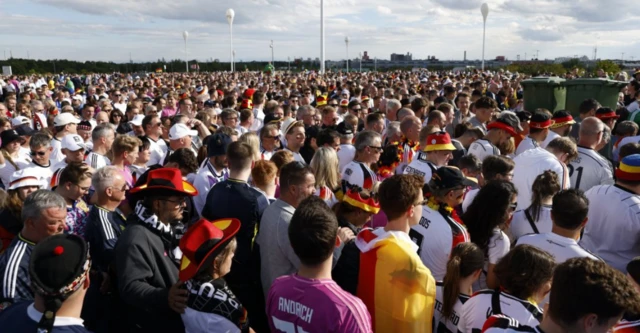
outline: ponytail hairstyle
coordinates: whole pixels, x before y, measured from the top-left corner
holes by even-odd
[[[546,170],[535,178],[532,187],[532,192],[531,205],[527,209],[530,214],[533,221],[537,222],[539,218],[542,205],[542,201],[544,198],[551,197],[561,190],[561,185],[559,181],[558,176],[553,170]]]
[[[452,251],[450,259],[447,264],[447,269],[446,274],[443,280],[443,299],[442,316],[448,321],[453,311],[453,308],[460,293],[459,283],[461,279],[466,278],[473,274],[478,270],[483,268],[484,262],[484,253],[475,243],[468,242],[458,244]]]

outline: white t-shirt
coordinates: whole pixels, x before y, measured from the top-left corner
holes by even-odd
[[[481,162],[487,157],[493,155],[500,155],[500,151],[497,147],[487,140],[483,139],[478,139],[471,144],[467,152],[468,155],[475,155]]]
[[[444,294],[443,282],[436,281],[436,296],[435,307],[433,317],[434,332],[457,332],[457,323],[459,322],[463,304],[471,297],[460,293],[453,307],[452,312],[449,318],[444,318],[442,313]]]
[[[434,164],[427,160],[427,153],[420,152],[417,157],[412,160],[404,169],[403,174],[410,174],[422,176],[425,184],[431,180],[433,173],[439,168]]]
[[[93,169],[97,170],[105,166],[111,165],[110,159],[105,156],[94,152],[90,152],[85,159],[85,163],[86,163],[92,167]]]
[[[526,210],[521,210],[514,212],[509,228],[510,232],[511,240],[514,241],[525,235],[537,233],[543,233],[551,232],[552,226],[553,224],[551,218],[551,206],[542,205],[540,211],[537,221],[530,222],[526,214]],[[536,232],[531,225],[533,223],[539,232]]]
[[[276,151],[268,151],[263,148],[261,148],[260,151],[261,160],[270,160],[271,158],[275,152]]]
[[[550,130],[546,138],[542,143],[540,146],[543,148],[546,148],[549,143],[556,138],[561,137],[561,136],[553,131]]]
[[[150,166],[158,164],[162,162],[168,150],[168,148],[165,141],[160,138],[156,141],[155,141],[149,137],[150,147],[150,158],[148,162],[147,161],[147,166]]]
[[[485,258],[485,262],[484,264],[483,271],[480,275],[479,279],[473,284],[473,290],[477,290],[486,289],[487,287],[486,281],[488,272],[489,264],[495,265],[501,259],[509,252],[511,244],[510,240],[505,233],[498,229],[494,229],[493,234],[489,241],[488,248],[488,257]]]
[[[339,171],[342,173],[347,164],[351,163],[355,157],[356,150],[354,146],[350,144],[341,144],[340,149],[337,153],[337,154],[339,161]]]
[[[532,192],[531,187],[536,177],[547,170],[552,170],[558,175],[559,181],[563,189],[569,188],[569,175],[568,168],[554,155],[545,149],[539,147],[537,148],[528,150],[514,158],[515,167],[512,181],[518,191],[517,203],[519,207],[529,207],[531,203],[531,198]]]
[[[536,148],[540,146],[537,141],[533,139],[528,136],[526,136],[521,142],[518,146],[515,152],[516,156],[530,149],[532,149]]]
[[[466,212],[469,206],[470,206],[474,199],[477,195],[480,189],[478,188],[476,189],[472,189],[468,191],[465,193],[462,205],[462,212]]]
[[[302,156],[299,152],[294,152],[287,148],[284,148],[287,150],[292,153],[294,161],[296,161],[301,163],[305,165],[307,164],[303,157]]]
[[[25,169],[30,168],[34,168],[39,171],[38,172],[39,179],[42,183],[43,185],[42,189],[49,189],[50,185],[50,182],[53,175],[53,171],[51,167],[51,163],[50,161],[49,166],[43,166],[36,164],[33,161],[25,167]]]
[[[5,156],[5,163],[0,165],[0,179],[4,185],[5,190],[9,188],[11,175],[16,171],[24,169],[30,164],[30,161],[23,159],[19,157],[13,160],[15,166],[8,161]]]
[[[487,318],[492,314],[497,314],[498,310],[493,308],[492,301],[495,292],[494,290],[484,290],[478,292],[463,304],[457,331],[467,333],[480,332]],[[500,309],[500,313],[512,318],[524,325],[531,326],[537,326],[542,320],[542,310],[536,305],[528,301],[517,298],[504,292],[500,292],[498,302]]]
[[[341,179],[352,185],[356,185],[367,190],[371,190],[377,178],[376,174],[365,164],[357,161],[352,161],[346,165],[341,175]]]
[[[593,149],[578,146],[578,157],[568,165],[569,172],[572,188],[579,189],[583,191],[587,191],[594,186],[599,185],[610,185],[614,183],[613,176],[613,167],[609,161]]]
[[[640,255],[640,196],[625,189],[618,185],[600,185],[592,188],[584,194],[589,200],[588,219],[580,245],[597,256],[602,258],[606,263],[625,273],[627,264],[634,258]]]
[[[446,273],[447,265],[452,249],[460,243],[471,241],[465,227],[451,218],[446,218],[439,212],[433,210],[427,206],[423,206],[421,219],[417,225],[411,227],[409,234],[411,238],[418,246],[418,254],[425,265],[431,272],[434,278],[438,281],[442,280]]]

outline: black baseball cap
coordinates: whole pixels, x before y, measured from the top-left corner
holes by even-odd
[[[4,131],[0,133],[0,139],[2,143],[0,147],[4,147],[9,144],[15,141],[19,140],[23,140],[20,136],[17,131],[13,129],[9,129]]]
[[[282,120],[282,118],[272,113],[270,113],[264,116],[264,122],[265,126],[267,124],[281,122]]]
[[[429,187],[433,189],[451,189],[462,186],[473,186],[477,184],[470,180],[466,178],[462,172],[458,168],[446,166],[440,168],[433,174],[430,182],[429,183]]]
[[[216,133],[206,138],[207,150],[207,157],[221,156],[226,154],[228,146],[233,142],[231,138],[227,135],[223,133]]]
[[[16,127],[15,126],[15,131],[21,136],[31,136],[37,132],[37,131],[32,128],[27,124],[23,124]]]
[[[353,135],[353,129],[347,126],[345,122],[344,121],[340,123],[339,123],[336,128],[337,132],[342,135]]]

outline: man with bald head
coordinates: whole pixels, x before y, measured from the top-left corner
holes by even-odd
[[[442,129],[446,127],[447,120],[445,115],[442,111],[435,110],[428,114],[427,126],[432,125],[432,126],[436,126]]]
[[[415,116],[415,115],[414,111],[408,108],[403,108],[397,111],[397,121],[402,122],[406,117],[411,116]]]
[[[104,111],[99,111],[101,112],[98,112],[95,118],[97,125],[99,125],[103,123],[109,123],[109,115],[108,113]]]
[[[421,126],[421,122],[419,118],[413,115],[410,115],[405,117],[400,123],[400,129],[402,133],[402,138],[400,144],[402,147],[403,155],[401,160],[396,169],[396,174],[402,174],[405,168],[413,159],[417,152],[419,142]]]
[[[595,150],[603,138],[603,134],[605,125],[601,120],[595,117],[587,117],[582,122],[579,133],[578,150],[578,158],[571,162],[568,166],[571,183],[572,188],[579,189],[585,192],[595,186],[599,185],[614,184],[612,164]]]

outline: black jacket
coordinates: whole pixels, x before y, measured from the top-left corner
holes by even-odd
[[[129,318],[129,327],[137,327],[130,332],[185,332],[180,315],[169,308],[168,295],[170,287],[178,281],[178,264],[172,257],[171,252],[175,247],[172,241],[158,231],[149,227],[134,213],[127,218],[127,227],[120,236],[115,248],[116,274],[119,294],[122,300],[126,305]]]
[[[355,244],[355,240],[352,240],[345,244],[337,263],[332,271],[332,278],[342,289],[356,296],[357,291],[359,270],[360,258],[360,251]],[[339,217],[338,221],[340,227],[347,227],[353,231],[356,236],[358,232],[355,227],[345,220]]]

